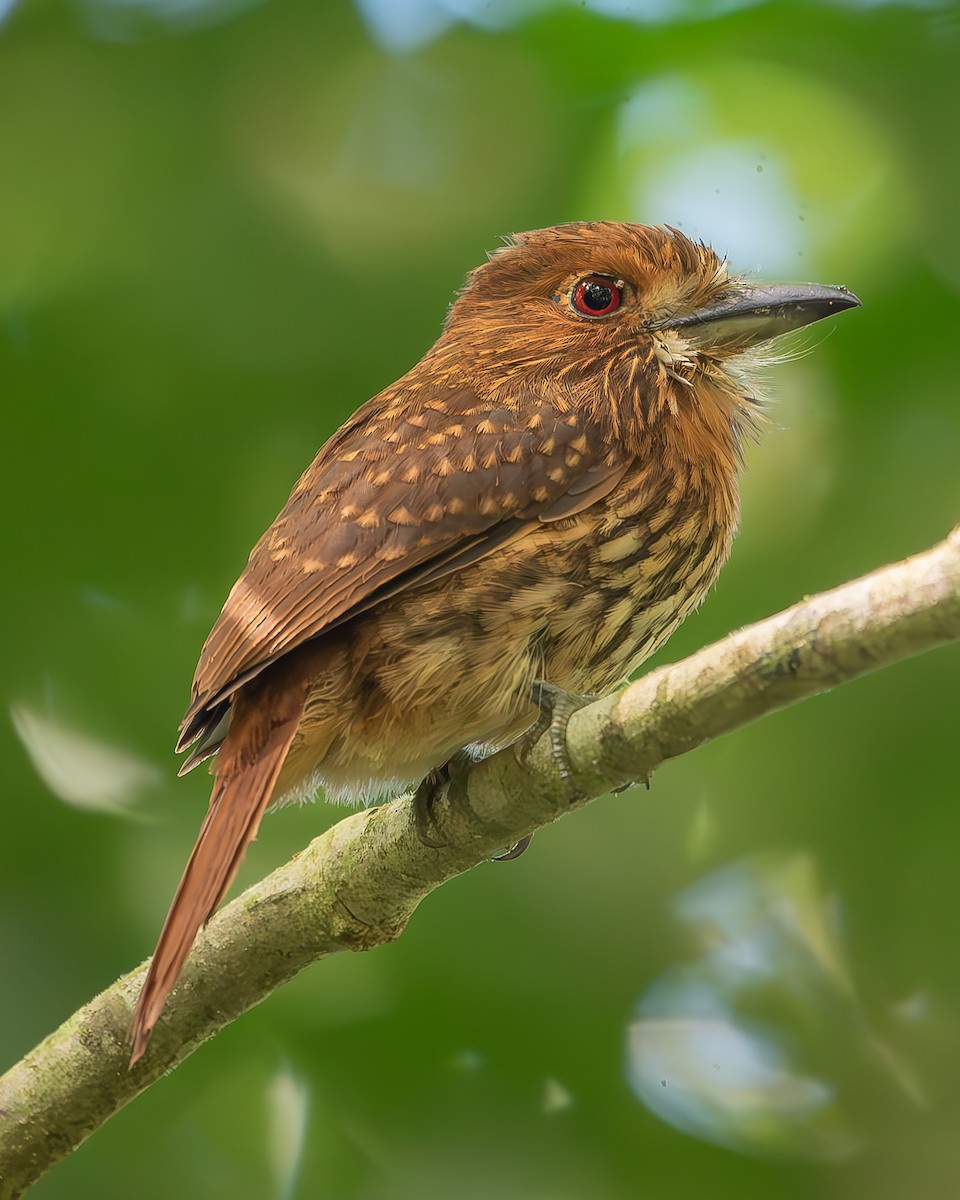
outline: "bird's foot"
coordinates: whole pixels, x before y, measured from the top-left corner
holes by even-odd
[[[452,757],[448,762],[430,771],[418,786],[413,796],[414,819],[418,839],[425,847],[437,849],[446,846],[446,842],[437,840],[435,835],[436,823],[434,812],[434,805],[443,788],[453,779],[457,778],[474,760],[470,755],[460,752]]]
[[[440,790],[449,779],[449,774],[446,764],[440,767],[432,769],[419,784],[412,799],[417,836],[422,845],[432,849],[440,848],[446,843],[436,840],[432,832],[435,826],[434,805]]]
[[[473,759],[466,755],[458,755],[447,763],[431,770],[418,786],[413,796],[414,818],[418,840],[425,846],[432,849],[442,848],[446,843],[435,838],[436,821],[434,814],[434,804],[444,786],[459,774]],[[509,861],[520,857],[532,840],[532,834],[521,839],[503,854],[495,856],[491,861]]]
[[[549,733],[552,760],[558,773],[569,791],[571,803],[583,798],[583,794],[574,787],[572,780],[573,773],[567,752],[566,737],[568,723],[574,713],[599,698],[595,695],[580,695],[568,692],[551,684],[537,680],[532,686],[531,697],[541,711],[536,723],[515,745],[514,750],[518,763],[524,765],[532,749],[544,733]]]

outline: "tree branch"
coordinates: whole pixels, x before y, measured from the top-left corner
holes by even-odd
[[[417,835],[409,797],[350,816],[313,841],[302,853],[220,911],[201,935],[144,1059],[129,1072],[126,1034],[144,968],[140,967],[87,1004],[0,1079],[0,1200],[15,1198],[115,1112],[222,1028],[305,967],[334,951],[367,949],[397,937],[424,896],[447,880],[477,865],[531,832],[631,780],[646,780],[660,764],[756,718],[927,649],[960,639],[960,527],[935,548],[794,606],[674,665],[666,666],[573,715],[567,730],[568,753],[580,799],[570,802],[570,784],[558,775],[545,735],[521,765],[511,749],[471,767],[444,787],[432,811],[432,847],[423,846]]]

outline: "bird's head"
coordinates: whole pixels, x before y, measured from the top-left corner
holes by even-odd
[[[756,349],[772,339],[859,303],[846,289],[810,284],[757,284],[729,274],[725,260],[705,244],[694,241],[676,229],[615,222],[579,222],[518,235],[471,274],[449,315],[442,344],[452,338],[477,372],[509,389],[521,377],[528,386],[547,388],[570,403],[595,405],[599,418],[608,423],[610,410],[630,408],[645,431],[672,415],[680,420],[711,405],[723,421],[749,421],[754,406],[748,366],[762,356]]]

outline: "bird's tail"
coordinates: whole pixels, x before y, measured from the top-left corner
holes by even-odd
[[[143,1055],[154,1027],[200,929],[217,908],[233,880],[249,843],[254,839],[296,733],[304,705],[305,687],[274,687],[274,680],[255,680],[235,694],[229,729],[217,757],[217,775],[208,811],[170,907],[138,1000],[131,1028],[132,1051],[131,1066]]]

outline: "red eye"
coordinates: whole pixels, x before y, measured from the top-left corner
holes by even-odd
[[[593,275],[580,280],[572,290],[571,301],[575,310],[584,316],[593,317],[605,316],[614,311],[620,306],[622,298],[621,288],[608,277],[597,275]]]

